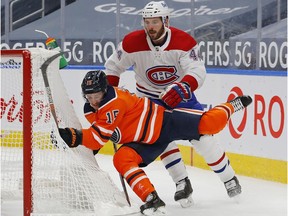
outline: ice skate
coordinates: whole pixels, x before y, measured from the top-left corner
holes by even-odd
[[[174,200],[180,203],[180,205],[184,208],[190,207],[190,206],[194,204],[194,202],[192,198],[192,194],[193,190],[189,179],[186,176],[186,178],[181,180],[176,183],[176,191],[174,196]]]
[[[245,95],[243,96],[239,96],[234,99],[228,102],[234,107],[234,112],[236,112],[242,110],[252,103],[252,99],[249,95]]]
[[[241,194],[242,190],[241,192],[241,185],[240,185],[238,180],[236,176],[235,175],[232,179],[224,183],[225,187],[227,191],[228,196],[231,198],[235,197]]]
[[[146,199],[146,203],[141,206],[140,209],[141,213],[148,216],[155,215],[166,215],[165,203],[160,199],[156,191],[155,191],[148,195],[148,196]]]

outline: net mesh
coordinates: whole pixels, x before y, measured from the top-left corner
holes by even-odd
[[[41,213],[58,214],[69,214],[84,215],[84,213],[95,215],[113,215],[113,211],[119,213],[128,211],[127,202],[124,195],[113,182],[108,174],[100,169],[94,156],[91,150],[81,146],[71,149],[62,140],[59,135],[55,121],[52,115],[40,67],[46,59],[57,53],[43,49],[33,48],[29,50],[31,54],[32,69],[32,152],[31,156],[32,164],[32,198],[33,214]],[[23,116],[27,117],[23,111],[23,67],[23,58],[19,56],[6,55],[2,52],[1,85],[1,196],[1,201],[23,199]],[[59,127],[72,127],[80,129],[81,125],[73,109],[73,107],[69,99],[59,72],[59,58],[50,64],[47,69],[47,74],[51,90],[54,105],[56,110],[57,120]],[[29,125],[25,125],[25,129],[29,129]],[[29,73],[29,71],[24,71],[24,73]]]

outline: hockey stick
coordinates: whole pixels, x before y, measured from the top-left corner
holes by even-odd
[[[122,186],[126,199],[129,205],[130,207],[131,205],[131,204],[128,193],[125,182],[124,183],[124,179],[123,177],[119,172],[119,176]],[[117,144],[113,142],[114,151],[116,154],[117,150]]]
[[[50,64],[56,59],[64,53],[60,52],[48,58],[42,65],[40,69],[41,69],[42,74],[48,98],[50,108],[51,112],[56,124],[57,128],[59,128],[56,112],[52,96],[51,90],[48,79],[47,73],[47,69]]]

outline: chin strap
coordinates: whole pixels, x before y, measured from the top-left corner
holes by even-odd
[[[160,35],[162,36],[157,39],[152,41],[155,42],[156,42],[164,38],[165,37],[168,30],[168,28],[164,26],[164,31],[162,35]]]

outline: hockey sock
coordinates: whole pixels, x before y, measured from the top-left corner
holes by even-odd
[[[188,172],[187,174],[186,168],[182,159],[180,151],[176,144],[176,142],[171,142],[167,147],[160,157],[165,167],[169,173],[175,183],[187,177],[188,177]]]
[[[142,163],[142,159],[140,155],[133,149],[129,147],[125,146],[120,148],[119,149],[115,154],[113,159],[114,165],[118,172],[124,177],[131,188],[144,203],[146,199],[149,194],[155,190],[154,186],[151,183],[146,174],[143,170],[139,168],[138,164]]]
[[[224,151],[221,149],[217,142],[217,139],[213,136],[209,135],[205,135],[201,137],[199,141],[197,140],[192,140],[191,142],[194,148],[205,160],[208,166],[218,175],[222,182],[225,182],[229,180],[234,177],[235,173],[235,172],[231,166],[228,158]]]
[[[199,123],[198,130],[199,128],[199,134],[206,134],[210,135],[219,133],[226,126],[227,122],[230,118],[230,116],[234,113],[234,109],[232,105],[229,103],[224,103],[222,104],[217,106],[204,113],[203,114]]]

